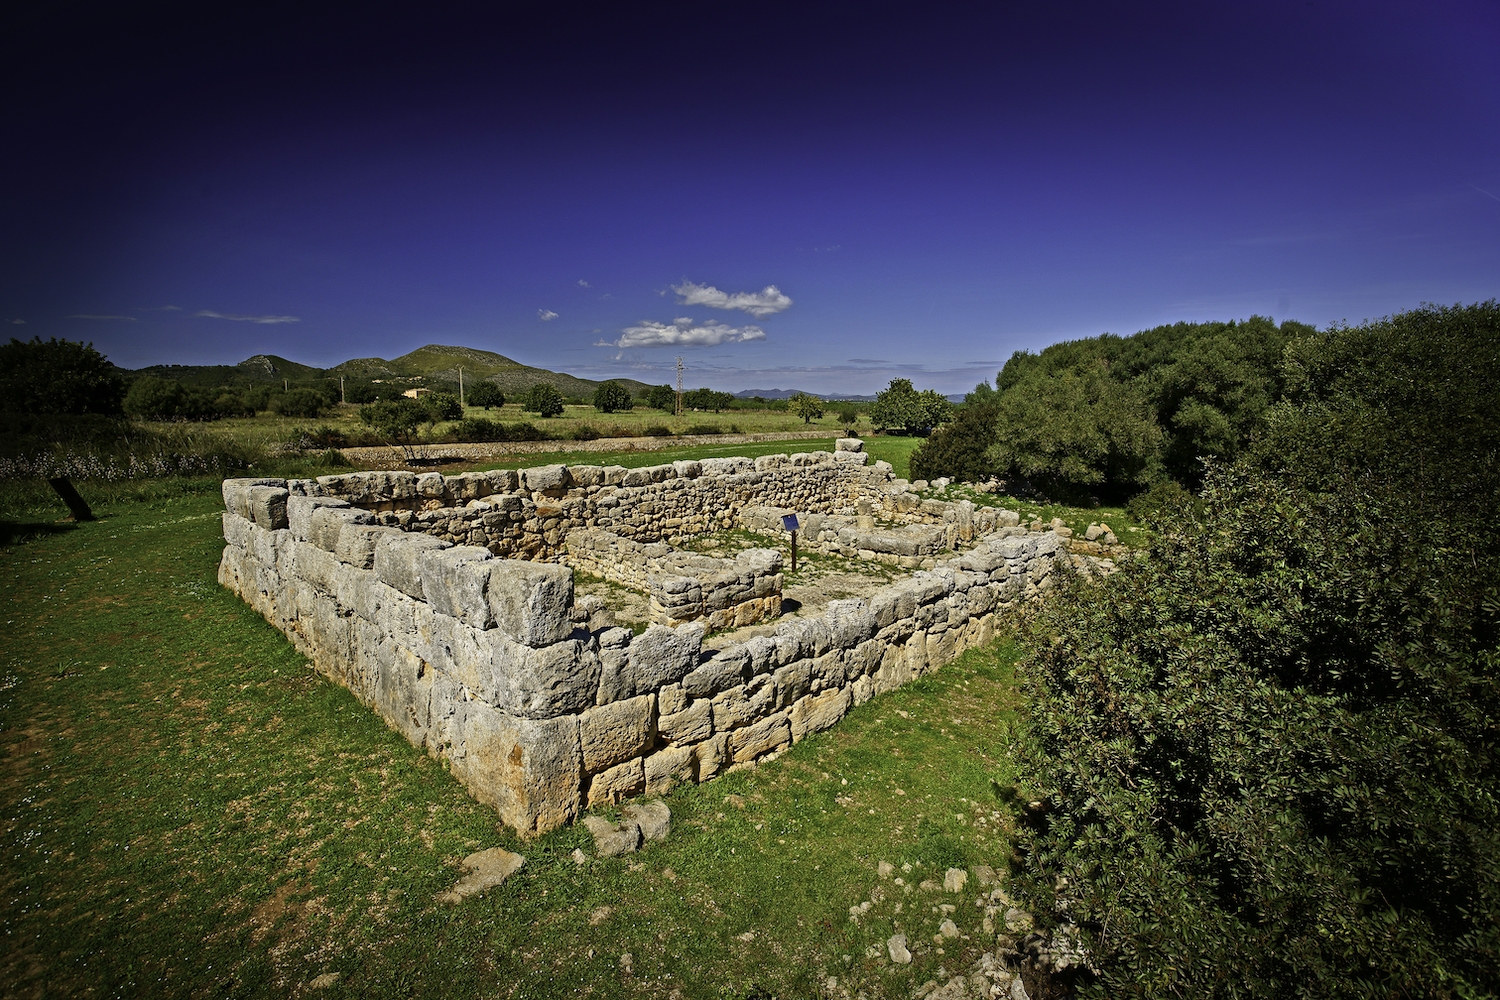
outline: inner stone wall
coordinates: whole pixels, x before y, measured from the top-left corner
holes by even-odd
[[[570,530],[596,528],[653,542],[733,524],[745,506],[781,506],[857,518],[860,501],[908,523],[959,524],[958,505],[910,504],[903,484],[864,460],[817,453],[764,460],[727,459],[628,471],[562,467],[453,477],[369,473],[310,480],[230,480],[225,482],[224,551],[218,578],[283,631],[322,673],[343,684],[417,746],[443,760],[472,793],[522,833],[540,833],[570,821],[586,808],[750,765],[835,722],[852,707],[923,674],[991,637],[995,614],[1047,586],[1067,543],[1057,534],[1007,526],[981,534],[970,551],[923,557],[926,567],[862,600],[834,601],[820,618],[784,618],[755,638],[705,651],[703,624],[653,625],[638,636],[623,628],[589,629],[574,601],[571,568],[535,560],[565,557]],[[994,515],[978,519],[970,508],[969,525],[994,525]]]

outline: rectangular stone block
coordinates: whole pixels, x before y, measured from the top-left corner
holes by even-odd
[[[372,524],[346,523],[339,529],[338,538],[333,554],[342,562],[361,569],[372,569],[374,564],[374,552],[380,538],[385,535],[401,534],[399,529]]]
[[[571,635],[574,592],[572,570],[565,566],[508,559],[489,562],[489,577],[486,591],[491,612],[496,625],[517,641],[536,648],[559,642]]]
[[[637,697],[586,710],[580,716],[580,737],[585,773],[596,774],[631,759],[645,754],[656,741],[655,695],[646,694]]]
[[[630,643],[628,655],[629,687],[631,693],[643,693],[679,682],[696,667],[701,651],[701,643],[706,631],[700,623],[690,623],[673,628],[654,624]]]
[[[625,799],[642,793],[645,788],[644,759],[636,758],[593,776],[588,784],[588,804],[590,808],[603,804],[617,804]]]
[[[320,507],[312,510],[309,514],[309,523],[306,540],[327,552],[333,553],[337,550],[340,533],[347,525],[372,525],[375,519],[368,511],[351,507]]]
[[[461,737],[466,753],[453,759],[453,769],[478,800],[495,808],[504,822],[525,835],[542,834],[572,821],[579,814],[581,803],[582,763],[576,716],[539,720],[517,718],[478,702],[465,702],[453,727]]]
[[[645,776],[645,793],[649,796],[668,794],[675,785],[694,780],[694,749],[690,746],[669,746],[645,758],[644,764]]]
[[[660,736],[665,742],[673,744],[693,744],[708,738],[713,733],[712,702],[706,699],[699,699],[677,712],[660,716],[657,725]]]
[[[694,764],[695,778],[700,783],[711,779],[721,772],[729,762],[728,733],[719,733],[694,746]]]
[[[248,487],[248,504],[250,512],[250,519],[260,527],[269,530],[282,529],[288,527],[286,507],[289,494],[285,487],[259,484]]]
[[[528,718],[545,718],[580,712],[594,704],[601,667],[599,654],[582,641],[570,640],[539,648],[512,641],[502,630],[475,631],[476,641],[489,647],[490,658],[472,666],[472,683],[484,699],[512,715]]]
[[[382,582],[418,600],[425,600],[420,562],[423,553],[451,547],[450,543],[427,535],[403,532],[397,535],[383,535],[377,540],[373,561],[373,569]]]
[[[723,692],[712,700],[714,730],[722,732],[748,725],[773,711],[776,698],[776,686],[768,680],[756,686],[740,685]]]
[[[423,550],[418,557],[418,568],[421,575],[424,597],[435,612],[458,619],[477,629],[486,629],[494,626],[494,617],[490,607],[487,592],[490,576],[489,562],[494,558],[488,549],[475,546],[456,546],[452,548]]]
[[[558,464],[526,469],[521,472],[522,483],[526,489],[535,492],[554,490],[566,490],[571,484],[571,477],[567,466]]]
[[[843,717],[852,705],[852,690],[846,687],[827,691],[817,695],[808,695],[794,704],[789,715],[792,738],[795,743],[808,735],[831,727]]]
[[[287,500],[287,511],[288,527],[294,537],[301,541],[311,541],[311,518],[314,511],[324,507],[337,508],[346,508],[350,506],[346,501],[332,497],[320,496],[311,497],[289,496]]]
[[[791,743],[791,733],[787,713],[779,712],[752,725],[729,733],[729,746],[732,760],[737,764],[754,760]]]

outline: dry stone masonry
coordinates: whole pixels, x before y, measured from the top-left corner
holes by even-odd
[[[522,833],[541,833],[574,820],[583,810],[747,766],[837,722],[852,707],[925,674],[991,637],[995,614],[1045,587],[1068,542],[1057,532],[1020,528],[1015,513],[922,499],[849,440],[836,452],[679,462],[639,469],[559,465],[449,477],[405,472],[358,473],[310,480],[241,479],[224,482],[222,582],[288,636],[317,669],[345,686],[417,746],[442,760],[474,795]],[[774,510],[799,512],[812,545],[865,558],[891,557],[916,571],[865,599],[834,600],[820,618],[784,617],[752,638],[705,650],[705,633],[778,618],[782,583],[780,554],[755,548],[730,561],[674,550],[691,536],[727,528],[767,531]],[[653,624],[640,634],[610,625],[573,597],[573,565],[651,592]]]

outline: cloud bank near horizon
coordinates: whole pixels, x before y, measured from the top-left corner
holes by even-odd
[[[622,336],[616,341],[599,341],[595,346],[626,348],[639,348],[685,346],[717,346],[723,344],[765,340],[766,334],[759,326],[734,327],[714,320],[699,324],[690,318],[681,317],[668,324],[647,320],[622,330]]]
[[[270,325],[301,322],[300,317],[285,315],[268,315],[256,316],[236,314],[225,314],[209,310],[200,310],[192,315],[199,318],[210,318]]]

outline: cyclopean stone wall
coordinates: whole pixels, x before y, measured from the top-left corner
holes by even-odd
[[[764,758],[837,721],[853,706],[920,676],[990,638],[996,613],[1046,586],[1066,543],[1055,533],[1005,527],[879,591],[866,600],[834,601],[822,617],[783,619],[768,634],[705,651],[703,624],[653,625],[639,636],[624,628],[587,628],[567,566],[496,555],[495,548],[537,555],[566,541],[562,526],[587,512],[616,532],[635,505],[683,498],[686,517],[669,507],[641,510],[638,537],[716,524],[752,500],[796,496],[802,509],[847,510],[888,483],[889,474],[841,459],[702,465],[696,478],[645,472],[633,485],[603,469],[589,494],[590,473],[554,467],[520,474],[426,478],[400,473],[331,477],[319,481],[231,480],[224,483],[224,552],[218,578],[290,638],[318,670],[344,685],[414,744],[444,761],[476,798],[496,808],[504,822],[527,834],[569,823],[586,807],[717,775]],[[521,499],[519,534],[484,524],[484,514],[507,511],[514,497]],[[472,529],[454,531],[454,518],[497,494]],[[537,509],[547,505],[563,508],[550,528]],[[506,491],[484,493],[499,478]],[[424,523],[422,513],[449,515]]]

